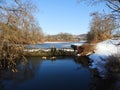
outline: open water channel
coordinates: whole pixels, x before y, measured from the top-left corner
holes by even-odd
[[[25,62],[21,62],[17,67],[18,67],[18,71],[16,72],[8,72],[10,71],[2,72],[0,74],[0,90],[109,90],[110,85],[111,87],[111,82],[105,80],[100,78],[96,70],[93,70],[89,68],[90,62],[88,58],[86,57],[59,57],[55,60],[51,60],[47,59],[48,60],[42,60],[41,57],[28,57],[27,60],[29,61]],[[65,44],[67,43],[61,44],[63,43],[54,43],[54,46],[57,45],[58,45],[59,48],[64,46],[70,47],[71,44],[69,43]],[[38,44],[34,46],[37,47],[43,47],[45,48],[46,46],[49,47],[53,44],[47,43],[45,44]]]

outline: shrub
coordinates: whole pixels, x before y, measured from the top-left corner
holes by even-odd
[[[94,45],[90,44],[85,44],[81,46],[78,48],[78,52],[79,54],[79,49],[82,49],[82,52],[80,52],[81,56],[89,55],[87,54],[89,53],[93,53],[95,48],[94,49]]]
[[[113,73],[120,73],[120,58],[118,56],[114,55],[113,55],[109,57],[107,61],[108,61],[105,66],[107,70],[107,72],[112,74]]]

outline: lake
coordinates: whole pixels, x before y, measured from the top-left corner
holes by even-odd
[[[91,63],[87,57],[57,57],[57,59],[56,60],[52,60],[46,59],[48,60],[42,60],[41,57],[27,57],[27,61],[21,61],[17,66],[17,72],[12,72],[8,70],[4,70],[0,72],[0,90],[109,90],[112,85],[113,82],[111,82],[107,79],[103,79],[100,77],[99,76],[97,70],[89,68],[89,67]],[[40,48],[40,47],[47,48],[53,45],[58,48],[63,48],[63,45],[65,48],[70,47],[71,43],[45,43],[43,44],[39,44],[35,45],[35,47]],[[80,41],[79,44],[81,44]],[[76,44],[75,42],[74,44]]]
[[[24,65],[23,63],[23,67],[17,67],[19,68],[18,72],[14,73],[8,74],[7,80],[4,80],[3,84],[2,82],[3,88],[5,90],[91,90],[91,82],[92,74],[89,68],[88,67],[88,61],[85,61],[85,65],[83,65],[81,61],[81,63],[78,63],[77,59],[65,57],[58,58],[57,60],[41,60],[41,58],[39,57],[29,57],[28,60],[28,64]]]

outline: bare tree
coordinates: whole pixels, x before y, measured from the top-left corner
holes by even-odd
[[[104,21],[103,19],[101,24],[106,24],[106,27],[103,28],[107,31],[105,28],[108,28],[109,27],[110,34],[112,29],[110,28],[115,25],[116,23],[117,25],[115,28],[117,33],[119,30],[120,26],[119,21],[120,23],[120,0],[76,0],[80,3],[83,2],[87,2],[85,4],[89,5],[87,4],[94,6],[98,4],[99,3],[103,3],[110,8],[111,12],[109,15],[105,15]],[[113,26],[109,26],[109,23],[107,22],[111,21],[112,19],[114,22],[114,24],[113,25],[111,24]],[[89,39],[91,38],[89,37],[93,38],[93,36],[91,36],[92,32],[89,32],[88,35]],[[99,23],[98,21],[97,23]],[[102,31],[101,33],[103,33]]]
[[[41,35],[41,29],[36,22],[34,18],[33,11],[35,11],[35,7],[31,1],[32,0],[0,0],[0,68],[4,67],[5,68],[11,68],[12,71],[14,67],[15,69],[16,61],[17,63],[18,59],[22,59],[24,58],[23,51],[24,46],[23,43],[26,43],[32,40],[34,41],[32,42],[37,42],[39,36],[40,39]],[[34,35],[30,35],[33,34],[29,32],[35,32],[35,34]],[[33,26],[34,24],[34,28]],[[32,38],[29,38],[30,37]]]
[[[76,0],[80,3],[81,2],[87,2],[87,4],[89,4],[93,6],[99,3],[105,3],[111,10],[111,11],[115,18],[120,18],[120,0]]]
[[[28,38],[30,34],[29,31],[32,30],[36,29],[35,28],[40,32],[37,33],[42,33],[42,34],[39,34],[39,36],[43,34],[42,31],[38,24],[36,22],[34,18],[34,15],[33,14],[36,9],[35,4],[34,6],[31,0],[10,0],[11,3],[9,4],[10,3],[6,0],[1,4],[0,3],[1,16],[3,16],[3,18],[1,18],[1,22],[2,21],[6,24],[13,27],[13,26],[17,28],[15,29],[19,31],[19,36],[22,38],[18,39],[20,40],[18,41],[23,40],[21,41],[25,43],[30,42],[30,38],[29,40]],[[34,35],[33,39],[35,37]],[[5,2],[5,6],[4,4]],[[2,3],[2,0],[1,1]]]
[[[106,14],[108,15],[104,14],[100,14],[97,12],[93,13],[90,15],[93,17],[90,25],[90,31],[88,33],[88,39],[89,41],[93,41],[96,42],[101,41],[112,38],[113,34],[113,33],[116,29],[117,25],[116,21],[114,19],[111,14]]]

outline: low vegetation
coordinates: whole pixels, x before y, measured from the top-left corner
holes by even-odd
[[[25,48],[21,45],[13,44],[14,43],[10,44],[9,42],[4,42],[0,43],[0,70],[3,69],[15,71],[16,70],[16,66],[20,59],[21,60],[26,60],[23,54],[23,49]]]
[[[90,55],[88,54],[94,53],[95,47],[94,45],[87,43],[85,44],[84,44],[78,48],[78,53],[82,56],[83,56]]]
[[[117,55],[114,55],[110,56],[107,60],[106,66],[105,66],[107,70],[107,71],[109,74],[110,75],[111,74],[112,76],[112,73],[120,73],[120,57],[117,56]]]

